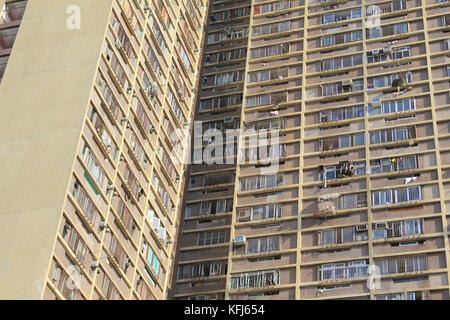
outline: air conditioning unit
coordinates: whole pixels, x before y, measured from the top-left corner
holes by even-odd
[[[387,222],[384,222],[380,223],[375,223],[375,225],[374,229],[387,229],[388,225],[387,227]]]
[[[152,223],[152,227],[155,229],[153,230],[158,230],[160,226],[160,219],[156,217],[154,217]]]
[[[372,55],[379,55],[380,51],[379,49],[374,49],[371,51]]]
[[[392,51],[392,47],[388,46],[388,47],[383,48],[383,52],[386,53],[390,53]]]
[[[147,218],[149,221],[151,225],[155,216],[155,212],[152,210],[148,210],[147,214]]]
[[[352,83],[352,79],[347,79],[342,81],[342,86],[352,86],[353,82]]]
[[[166,239],[166,229],[164,227],[160,227],[157,232],[158,237],[163,243]]]
[[[239,236],[235,236],[233,240],[233,243],[236,245],[245,245],[246,240],[245,236],[241,235]]]
[[[368,229],[367,224],[363,224],[365,225],[360,225],[356,226],[356,230],[357,232],[362,231],[367,231]]]

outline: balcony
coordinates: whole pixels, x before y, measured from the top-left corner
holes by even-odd
[[[5,4],[1,12],[0,19],[0,28],[7,24],[19,23],[22,19],[24,14],[27,3],[27,1],[20,1],[16,2],[10,2]]]
[[[0,84],[3,77],[4,73],[6,69],[7,61],[8,60],[4,58],[0,58]]]
[[[139,202],[141,197],[144,193],[144,191],[140,184],[139,184],[138,180],[131,170],[127,164],[124,172],[125,188],[128,194],[131,195]]]
[[[406,0],[398,0],[390,3],[383,3],[370,6],[366,6],[366,16],[368,17],[374,15],[382,15],[383,18],[396,16],[404,14],[407,10]]]
[[[92,124],[93,124],[96,135],[93,136],[102,151],[106,155],[108,154],[114,160],[116,160],[117,156],[118,149],[112,137],[109,133],[105,124],[95,111],[94,111],[90,119]]]
[[[87,169],[84,175],[90,185],[97,195],[100,191],[106,192],[105,184],[109,182],[106,173],[99,161],[97,159],[94,153],[91,148],[86,145],[83,150],[82,158]]]
[[[335,281],[347,279],[368,277],[369,273],[369,266],[366,261],[362,260],[363,261],[357,261],[346,263],[327,264],[322,266],[318,271],[318,277],[322,282],[327,281]]]
[[[83,211],[84,215],[81,215],[82,220],[90,227],[91,231],[95,229],[94,228],[98,223],[100,219],[100,214],[97,208],[93,202],[89,197],[87,193],[77,180],[75,181],[72,188],[72,195],[77,203]]]
[[[102,76],[98,83],[100,94],[102,95],[104,102],[102,104],[108,117],[109,117],[112,123],[117,123],[121,124],[120,122],[122,119],[122,114],[119,102],[117,100],[108,84]]]
[[[280,270],[270,270],[264,271],[251,273],[247,273],[238,275],[232,275],[231,277],[230,290],[239,290],[262,289],[266,289],[280,284]]]
[[[328,216],[333,216],[337,213],[336,212],[335,200],[339,198],[340,195],[337,193],[332,193],[334,194],[330,194],[320,195],[317,200],[318,202],[318,211],[313,215],[323,217],[323,216],[327,217]]]
[[[357,18],[361,18],[362,15],[361,8],[358,8],[354,9],[343,11],[332,13],[327,13],[322,15],[322,24],[329,24]]]

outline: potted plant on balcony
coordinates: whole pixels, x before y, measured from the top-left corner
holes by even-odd
[[[394,79],[392,82],[392,87],[395,88],[396,86],[398,93],[400,90],[400,89],[406,85],[406,79],[402,78],[397,78],[399,79]]]

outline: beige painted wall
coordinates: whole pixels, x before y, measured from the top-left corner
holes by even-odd
[[[0,89],[0,299],[39,299],[44,285],[68,182],[98,60],[113,0],[29,0],[25,14]],[[81,29],[70,30],[66,26],[66,21],[69,16],[66,12],[68,5],[78,5],[81,9]]]

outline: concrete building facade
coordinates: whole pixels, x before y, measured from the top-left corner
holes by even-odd
[[[2,115],[0,122],[0,299],[336,299],[393,300],[449,299],[450,248],[448,239],[450,206],[450,6],[446,0],[369,0],[222,0],[209,2],[198,0],[0,0],[0,100]],[[220,139],[221,134],[231,137],[226,146]]]
[[[173,261],[185,165],[173,163],[172,154],[182,158],[190,130],[203,34],[203,22],[207,8],[203,1],[93,0],[37,0],[21,1],[1,0],[2,17],[0,21],[1,59],[8,58],[0,87],[0,97],[2,113],[0,135],[0,204],[0,299],[165,299],[169,290]],[[10,38],[15,37],[14,47]]]
[[[214,128],[224,132],[228,129],[240,129],[239,148],[233,150],[234,164],[192,165],[186,185],[185,205],[182,214],[174,295],[175,299],[448,299],[449,254],[448,225],[450,209],[449,156],[448,148],[450,107],[449,76],[449,2],[432,0],[367,1],[363,0],[279,1],[231,1],[212,1],[209,19],[196,120],[203,120],[203,129]],[[262,155],[256,147],[262,135],[277,135],[279,143],[266,148]],[[278,158],[276,169],[269,171],[266,159]]]

